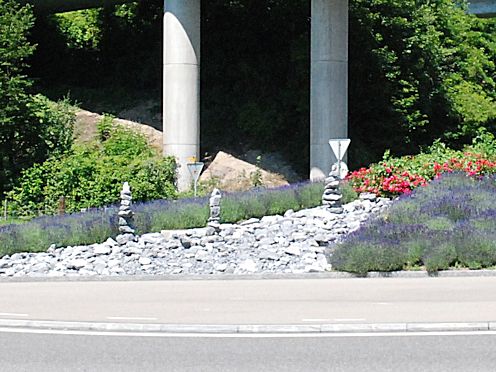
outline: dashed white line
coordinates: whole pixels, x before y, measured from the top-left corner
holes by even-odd
[[[112,317],[107,317],[107,319],[112,320],[151,320],[158,320],[158,318],[150,317],[126,317],[114,316]]]
[[[366,321],[366,319],[364,318],[335,318],[334,321],[339,322],[347,322],[362,321]]]
[[[30,314],[16,313],[0,313],[0,316],[4,316],[17,317],[28,317],[29,315]]]
[[[301,320],[304,322],[328,322],[331,320],[327,318],[305,318]]]

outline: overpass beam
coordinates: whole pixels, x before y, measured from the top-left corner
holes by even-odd
[[[163,101],[163,123],[164,155],[170,155],[175,157],[178,165],[177,176],[177,186],[180,191],[186,191],[191,185],[192,179],[186,165],[192,157],[199,158],[200,125],[200,6],[201,0],[164,0],[164,38]]]
[[[66,0],[17,0],[22,4],[28,3],[33,5],[35,12],[48,13],[56,13],[100,7],[118,5],[130,2],[133,0],[74,0],[70,1]]]
[[[311,69],[310,142],[310,178],[314,180],[327,176],[334,158],[327,140],[331,138],[347,138],[348,132],[348,0],[312,0],[311,11]]]

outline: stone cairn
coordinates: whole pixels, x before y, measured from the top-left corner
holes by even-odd
[[[135,230],[133,226],[133,216],[134,214],[131,208],[132,198],[130,187],[128,183],[129,182],[125,182],[120,195],[121,201],[118,214],[119,218],[119,234],[116,238],[116,240],[119,244],[123,245],[130,241],[136,241],[137,237],[135,234]]]
[[[210,216],[208,220],[208,225],[217,229],[219,227],[220,223],[220,204],[221,198],[222,196],[220,191],[216,187],[212,192],[209,201],[210,212]]]
[[[343,213],[343,209],[341,205],[342,194],[339,190],[340,179],[339,178],[339,173],[337,167],[333,167],[329,175],[325,180],[325,189],[322,198],[322,204],[327,206],[330,212],[339,214]]]

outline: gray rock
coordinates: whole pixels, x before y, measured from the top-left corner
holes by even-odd
[[[295,212],[290,210],[282,216],[266,216],[259,219],[255,218],[238,224],[217,224],[205,228],[145,234],[140,237],[130,234],[121,234],[114,240],[110,238],[102,244],[61,248],[51,247],[45,253],[18,253],[0,258],[0,276],[18,277],[29,276],[155,275],[160,274],[208,274],[287,273],[320,272],[330,269],[326,256],[332,253],[330,247],[344,240],[349,233],[360,226],[363,221],[375,214],[383,212],[392,202],[387,199],[362,198],[341,207],[330,202],[331,207],[323,206]],[[329,189],[325,195],[337,195],[335,189]]]
[[[362,193],[359,195],[359,199],[361,200],[365,200],[373,202],[376,201],[377,197],[377,195],[373,193]]]
[[[192,246],[191,241],[191,240],[185,237],[182,237],[180,240],[181,245],[186,249],[188,249]]]
[[[111,247],[113,247],[119,244],[114,240],[115,239],[109,238],[102,244],[107,245]]]
[[[160,233],[150,233],[146,234],[142,234],[138,241],[148,244],[155,245],[164,243],[166,240],[164,236]]]
[[[115,239],[118,244],[123,245],[124,245],[129,242],[135,240],[135,236],[132,234],[120,234]]]

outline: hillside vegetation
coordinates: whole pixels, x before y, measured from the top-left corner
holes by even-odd
[[[392,157],[418,153],[438,139],[454,150],[459,150],[477,136],[496,133],[496,19],[479,19],[466,13],[466,4],[445,0],[422,1],[412,0],[350,0],[349,131],[352,141],[348,164],[353,168],[379,161],[387,148]],[[100,148],[81,150],[73,145],[73,111],[67,101],[78,103],[84,108],[98,107],[113,114],[131,110],[136,103],[153,99],[160,102],[162,78],[162,35],[163,1],[152,0],[111,7],[49,15],[33,15],[31,7],[21,7],[13,0],[1,0],[0,5],[0,133],[1,148],[0,193],[15,189],[18,196],[27,188],[26,174],[44,173],[56,163],[79,155],[82,163],[93,156],[99,163],[101,155],[87,155]],[[202,4],[202,153],[225,149],[235,154],[251,149],[280,152],[303,175],[308,175],[310,46],[310,0],[237,0],[212,0]],[[90,202],[83,201],[92,190],[73,198],[75,210]],[[74,177],[72,182],[79,187],[90,182],[90,172],[82,178]],[[38,195],[54,200],[60,193],[47,188]],[[121,159],[105,164],[110,174]],[[57,103],[37,94],[39,90],[52,99],[68,98]],[[160,103],[150,105],[151,110],[160,110]],[[157,196],[153,188],[146,197]]]
[[[445,0],[424,1],[408,0],[350,0],[349,132],[352,140],[349,157],[351,167],[366,165],[381,158],[386,148],[394,155],[413,154],[439,137],[450,146],[458,148],[476,136],[480,127],[495,133],[496,124],[496,24],[495,19],[479,19],[465,13],[466,4]],[[237,1],[211,0],[202,7],[202,152],[215,153],[219,148],[234,153],[252,148],[282,152],[303,175],[308,174],[310,45],[310,0],[241,0]],[[39,45],[31,71],[48,91],[71,92],[71,96],[96,107],[106,100],[106,111],[116,114],[154,96],[159,113],[162,78],[162,0],[149,0],[116,7],[59,14],[38,20],[32,36]],[[49,68],[55,64],[62,67],[56,70]]]

